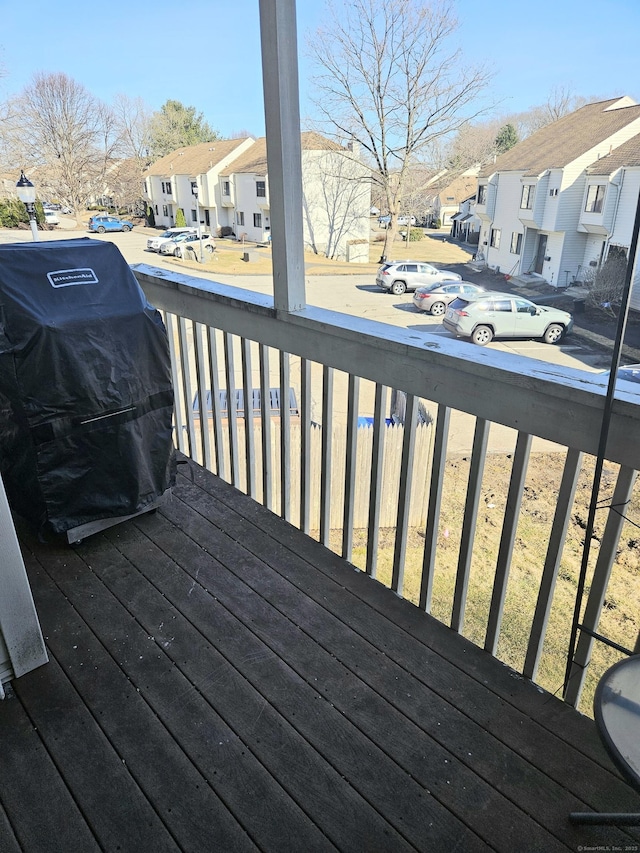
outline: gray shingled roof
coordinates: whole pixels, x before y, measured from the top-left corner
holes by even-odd
[[[611,175],[621,168],[626,167],[640,166],[640,135],[629,140],[615,149],[612,153],[601,158],[587,168],[586,173],[592,175]]]
[[[498,157],[494,163],[484,167],[481,171],[479,177],[486,177],[498,171],[523,171],[532,176],[538,175],[548,169],[564,167],[635,120],[640,119],[640,105],[627,106],[614,109],[607,109],[621,99],[616,98],[587,105],[543,128]]]

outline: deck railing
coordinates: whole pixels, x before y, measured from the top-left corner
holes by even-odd
[[[598,448],[607,383],[593,374],[491,351],[310,306],[293,313],[276,311],[269,296],[139,264],[133,269],[149,300],[163,312],[169,334],[176,392],[175,433],[179,449],[394,590],[508,663],[517,671],[552,690],[560,689],[575,598],[575,579],[563,568],[563,552],[573,516],[576,488],[588,488],[588,461]],[[616,652],[594,643],[592,633],[598,630],[626,519],[640,463],[640,443],[629,438],[640,434],[640,394],[621,392],[614,403],[606,455],[612,480],[598,548],[589,575],[582,624],[566,700],[576,707]],[[555,506],[553,516],[536,527],[522,521],[529,460],[542,452],[559,461],[547,484]],[[525,581],[512,590],[509,575],[527,547],[527,536],[543,542],[524,569]],[[634,647],[639,618],[632,597],[624,614],[621,647]],[[489,482],[491,460],[498,456],[510,466],[507,484]],[[479,528],[498,527],[495,546],[475,547]],[[560,640],[550,634],[550,624],[559,625]],[[512,629],[515,623],[528,625],[524,635]],[[448,511],[443,515],[444,495],[449,494]]]

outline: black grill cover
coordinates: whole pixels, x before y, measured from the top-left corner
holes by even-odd
[[[11,507],[42,530],[61,533],[84,523],[138,513],[164,493],[175,481],[175,457],[172,439],[173,397],[168,339],[160,314],[148,302],[121,253],[113,243],[84,238],[61,241],[0,245],[0,465]]]

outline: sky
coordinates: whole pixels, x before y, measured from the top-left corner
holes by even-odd
[[[108,104],[119,94],[142,98],[151,110],[158,110],[168,98],[193,107],[225,138],[246,131],[254,135],[264,135],[258,0],[190,0],[185,4],[171,0],[133,0],[127,3],[88,4],[85,0],[32,0],[24,7],[15,0],[0,0],[0,102],[20,92],[37,72],[64,72]],[[637,56],[640,37],[640,0],[610,0],[605,4],[589,0],[539,0],[535,3],[482,3],[477,0],[451,0],[460,23],[451,45],[460,48],[463,62],[488,65],[494,73],[490,94],[499,116],[520,112],[544,103],[556,86],[595,100],[626,94],[640,102],[640,63]],[[323,21],[324,0],[298,0],[297,9],[302,121],[313,118],[311,71],[305,52],[306,39]]]

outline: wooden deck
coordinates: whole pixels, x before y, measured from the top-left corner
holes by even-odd
[[[355,851],[548,851],[599,847],[639,850],[640,830],[570,825],[571,810],[640,810],[640,800],[614,772],[590,721],[538,689],[207,472],[185,462],[171,501],[161,510],[94,536],[75,548],[42,544],[25,529],[19,533],[50,657],[50,663],[14,682],[14,696],[0,703],[0,851],[35,853],[131,853],[260,851]]]

